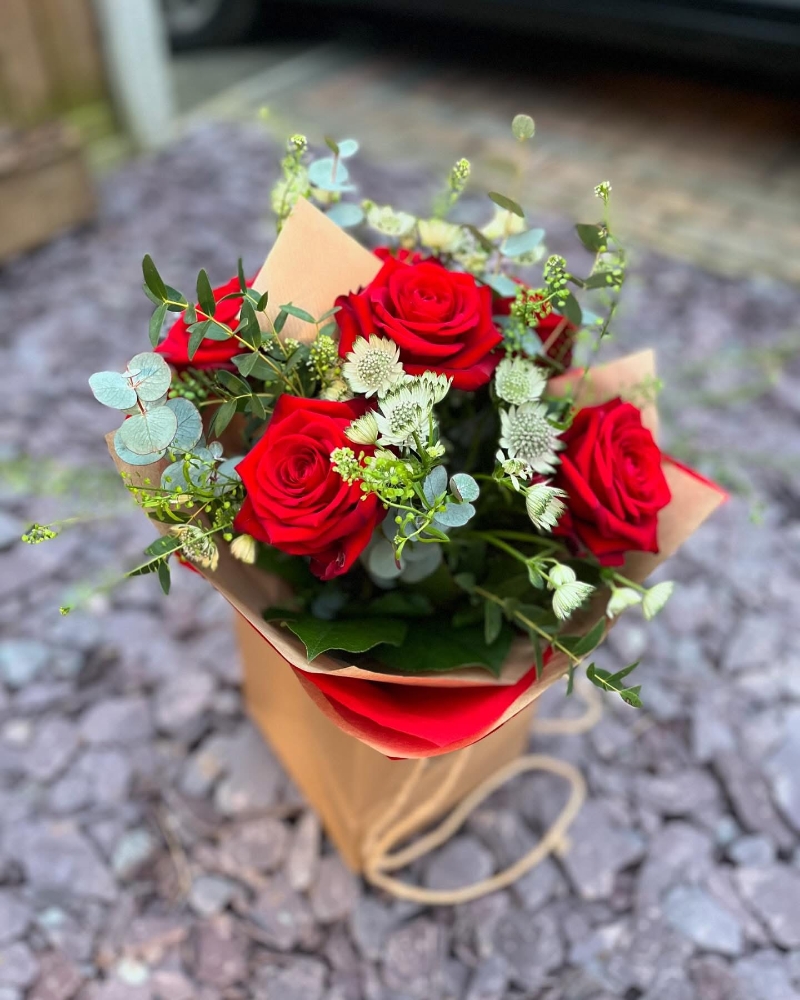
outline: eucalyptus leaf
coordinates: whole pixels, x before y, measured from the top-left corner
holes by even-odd
[[[158,563],[158,575],[159,583],[164,594],[169,596],[171,583],[171,576],[169,564],[166,560],[163,560]]]
[[[119,429],[120,440],[124,446],[134,453],[142,456],[165,450],[170,446],[177,429],[178,421],[175,412],[166,405],[128,418]]]
[[[243,266],[243,260],[240,256],[237,261],[237,272],[240,289],[244,294],[248,288]]]
[[[188,452],[197,444],[201,437],[203,431],[201,414],[197,408],[190,400],[179,397],[167,401],[165,405],[175,413],[177,420],[177,429],[171,445],[172,449],[176,451]]]
[[[450,487],[451,491],[459,501],[473,501],[477,500],[480,494],[480,489],[475,479],[467,473],[457,473],[450,478]]]
[[[203,324],[206,328],[203,335],[203,339],[216,341],[220,342],[228,340],[232,337],[232,332],[219,324],[209,320]]]
[[[345,139],[338,143],[339,156],[343,158],[348,158],[353,156],[359,150],[359,144],[357,140],[353,139]]]
[[[187,355],[190,361],[193,359],[202,342],[212,326],[212,322],[207,320],[196,323],[192,326],[187,347]]]
[[[161,355],[151,352],[144,352],[134,356],[129,362],[127,374],[131,379],[138,398],[144,402],[152,402],[163,396],[170,389],[172,374],[170,368]]]
[[[442,466],[436,466],[428,475],[423,483],[423,492],[427,501],[429,506],[433,506],[437,499],[444,494],[447,488],[447,474],[446,469]]]
[[[501,296],[505,298],[511,297],[515,297],[521,287],[504,274],[499,273],[486,274],[482,275],[481,280]]]
[[[545,234],[545,230],[541,228],[533,228],[521,233],[508,236],[501,245],[500,252],[504,255],[510,257],[517,257],[530,252],[538,247],[544,238]]]
[[[315,324],[316,321],[313,315],[301,308],[290,303],[280,306],[280,311],[310,324]]]
[[[488,196],[495,204],[504,209],[519,217],[524,218],[524,212],[517,202],[510,198],[498,192],[489,192]]]
[[[241,378],[233,373],[223,369],[216,373],[217,381],[227,389],[237,395],[247,395],[251,393],[250,386]]]
[[[115,409],[124,410],[136,405],[137,397],[136,391],[132,386],[130,380],[119,372],[97,372],[89,378],[89,384],[93,394],[100,403]]]
[[[574,295],[570,292],[567,296],[565,304],[563,308],[563,314],[570,322],[576,326],[580,326],[582,322],[582,312],[580,304]]]
[[[476,513],[474,506],[467,502],[456,504],[448,502],[444,510],[436,514],[434,520],[434,524],[446,527],[457,527],[462,526],[468,522]]]
[[[397,646],[405,639],[409,627],[404,622],[389,618],[344,619],[326,622],[311,615],[295,615],[276,609],[270,609],[263,614],[266,621],[278,621],[295,634],[303,643],[306,648],[308,661],[312,662],[319,655],[330,650],[358,653],[364,652],[382,644]]]
[[[182,544],[179,538],[173,535],[162,535],[145,548],[143,553],[147,556],[156,556],[169,554],[180,549]]]
[[[135,453],[125,446],[120,436],[121,427],[115,432],[114,439],[114,448],[116,453],[120,459],[130,465],[137,466],[143,466],[153,464],[165,456],[166,449],[152,453],[141,455]]]
[[[152,293],[159,302],[164,302],[168,297],[166,287],[150,255],[146,254],[143,259],[142,264],[142,268],[145,285]]]
[[[370,546],[366,556],[366,564],[370,573],[381,580],[393,580],[400,576],[404,565],[397,565],[393,544],[383,537],[378,537]]]
[[[197,293],[198,303],[207,316],[213,316],[216,310],[216,304],[211,284],[206,271],[201,269],[197,278]]]
[[[506,623],[502,623],[497,637],[491,645],[486,643],[483,626],[471,626],[460,628],[442,628],[441,623],[434,618],[418,620],[410,627],[403,643],[397,648],[386,646],[376,655],[384,669],[389,672],[407,675],[421,675],[440,674],[467,667],[482,667],[498,678],[509,651],[514,632]]]
[[[166,308],[171,312],[181,312],[188,308],[189,304],[185,296],[178,290],[170,285],[166,285],[166,290],[169,301]]]
[[[601,618],[592,628],[589,632],[582,636],[559,636],[559,643],[567,649],[574,657],[579,659],[585,656],[595,648],[604,638],[606,630],[606,623],[605,618]]]
[[[442,563],[443,559],[442,546],[434,543],[410,543],[403,550],[402,559],[404,563],[400,578],[403,583],[410,584],[418,583],[432,575]]]
[[[331,207],[327,214],[328,218],[344,229],[361,224],[365,217],[363,210],[357,205],[350,203],[341,202]]]
[[[332,157],[327,157],[312,162],[308,168],[308,179],[312,186],[328,191],[339,192],[347,190],[352,190],[352,186],[346,184],[349,179],[349,172],[340,159],[336,160]]]
[[[600,225],[588,224],[578,224],[574,227],[584,247],[588,250],[595,253],[603,251],[607,248],[607,234],[604,228]]]
[[[149,323],[149,336],[150,342],[153,347],[157,346],[163,324],[167,311],[167,304],[162,302],[154,311],[151,316]]]
[[[237,406],[236,401],[229,400],[223,403],[218,409],[212,422],[212,430],[214,435],[218,437],[222,435],[230,423],[236,411]]]

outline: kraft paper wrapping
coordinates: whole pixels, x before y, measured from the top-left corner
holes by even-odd
[[[523,751],[535,700],[568,671],[565,657],[550,656],[543,672],[488,727],[442,749],[416,748],[407,741],[337,709],[305,676],[316,673],[391,684],[438,688],[516,684],[531,671],[533,656],[526,640],[517,640],[498,680],[478,668],[465,668],[442,677],[405,677],[386,674],[323,655],[309,665],[302,645],[289,631],[263,621],[262,610],[289,597],[284,583],[232,558],[226,546],[221,545],[218,570],[202,573],[235,609],[245,672],[245,690],[248,710],[276,750],[290,774],[322,816],[331,835],[350,866],[358,868],[363,834],[393,799],[413,761],[387,759],[445,755],[442,769],[453,759],[450,754],[473,744],[468,765],[441,811],[448,809],[494,770]],[[336,296],[370,282],[381,262],[309,204],[301,200],[287,222],[253,285],[259,291],[269,290],[272,316],[288,301],[318,316],[333,306]],[[659,555],[635,553],[625,563],[624,574],[642,582],[686,540],[725,499],[724,492],[676,463],[664,460],[673,501],[659,515]],[[633,390],[654,374],[653,353],[646,350],[592,370],[586,380],[574,372],[551,381],[551,391],[567,392],[569,384],[580,378],[578,402],[587,406]],[[116,466],[130,476],[130,483],[158,482],[166,461],[145,467],[127,466],[116,457],[110,435],[106,438]],[[604,613],[605,597],[601,595],[575,620],[574,632],[586,632]],[[438,761],[426,771],[418,794],[423,797],[441,781]],[[290,317],[284,333],[302,340],[314,335],[312,327]],[[654,432],[657,428],[656,407],[650,404],[643,408],[643,420]]]

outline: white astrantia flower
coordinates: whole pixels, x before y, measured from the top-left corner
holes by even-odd
[[[465,242],[464,230],[459,226],[442,219],[436,219],[418,220],[417,225],[420,241],[422,245],[437,252],[452,253],[457,252]]]
[[[578,609],[593,592],[595,588],[588,584],[580,582],[572,582],[558,587],[553,595],[552,602],[553,611],[558,618],[562,620],[569,618],[574,611]]]
[[[344,401],[353,398],[353,394],[344,379],[337,377],[321,390],[320,395],[320,399],[331,401]]]
[[[497,367],[495,374],[495,387],[498,396],[506,402],[518,406],[528,402],[537,401],[541,396],[546,386],[547,378],[541,367],[521,357],[507,358],[502,360]]]
[[[354,393],[363,394],[367,397],[377,394],[382,395],[387,392],[403,378],[404,370],[399,359],[399,347],[392,340],[372,334],[368,340],[362,337],[357,338],[342,367],[342,375]]]
[[[607,617],[612,618],[616,617],[625,610],[642,602],[642,595],[637,591],[629,587],[614,587],[606,608],[606,613]]]
[[[565,511],[565,505],[561,500],[568,495],[562,490],[542,483],[533,485],[526,490],[526,510],[531,521],[538,530],[549,532],[555,528],[560,517]]]
[[[369,200],[362,203],[369,225],[385,235],[396,237],[403,237],[411,231],[416,223],[416,218],[408,213],[394,210],[389,206],[379,206]]]
[[[519,406],[500,411],[501,421],[501,429],[500,446],[506,449],[509,458],[523,460],[534,472],[544,475],[550,475],[554,473],[558,459],[555,453],[561,446],[558,430],[553,426],[548,418],[546,406],[538,402],[528,402]]]
[[[377,441],[379,434],[379,428],[375,415],[371,410],[364,414],[353,421],[345,431],[345,436],[351,441],[357,444],[366,445],[374,445]]]
[[[445,397],[452,381],[446,377],[425,371],[420,377],[406,376],[404,383],[380,400],[378,411],[375,415],[380,433],[379,443],[388,446],[401,446],[415,444],[415,435],[423,442],[428,440],[433,416],[433,407]]]
[[[575,571],[571,567],[558,563],[553,566],[548,575],[549,585],[550,589],[557,589],[561,587],[575,583],[577,579]]]
[[[645,619],[650,620],[658,614],[664,607],[674,591],[674,583],[671,581],[663,581],[650,588],[644,595],[642,603],[642,609]]]

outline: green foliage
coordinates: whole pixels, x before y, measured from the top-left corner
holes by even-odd
[[[322,620],[312,615],[300,614],[280,609],[270,609],[264,612],[264,620],[277,622],[288,628],[303,642],[310,662],[323,653],[331,650],[352,653],[361,653],[383,644],[399,646],[406,636],[408,627],[404,622],[389,618],[342,619],[332,621]]]
[[[521,218],[524,218],[524,211],[517,202],[507,196],[497,192],[489,192],[488,197],[497,205],[501,208]]]
[[[142,456],[165,450],[170,446],[178,427],[178,420],[174,411],[164,406],[129,417],[119,429],[120,440],[124,447],[135,454]]]
[[[497,678],[508,655],[513,635],[512,630],[503,622],[491,644],[487,642],[483,627],[472,626],[456,629],[444,629],[439,621],[423,619],[409,625],[407,634],[401,645],[381,650],[378,658],[386,671],[408,675],[442,674],[466,667],[481,667]]]
[[[623,680],[639,665],[639,660],[615,673],[599,668],[592,664],[587,668],[587,678],[596,686],[602,690],[616,693],[628,704],[637,708],[642,706],[640,695],[641,685],[630,687],[623,684]]]

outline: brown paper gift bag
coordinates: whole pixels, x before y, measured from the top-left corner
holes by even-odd
[[[245,698],[249,713],[279,755],[290,774],[320,814],[331,837],[348,864],[380,883],[380,873],[394,867],[382,855],[404,837],[420,831],[456,804],[470,801],[480,786],[494,787],[506,775],[527,767],[545,767],[572,781],[573,795],[561,818],[536,852],[502,875],[492,888],[511,881],[557,845],[579,801],[580,777],[565,765],[532,757],[515,764],[526,744],[537,698],[569,669],[564,657],[555,654],[548,660],[543,675],[527,685],[496,719],[460,741],[436,748],[420,747],[401,735],[376,730],[368,718],[345,713],[313,684],[313,674],[382,684],[453,689],[477,685],[501,687],[518,684],[531,675],[532,653],[525,639],[516,642],[499,679],[490,679],[479,669],[465,668],[441,678],[393,676],[323,655],[308,664],[302,644],[287,631],[264,621],[261,612],[286,596],[284,584],[234,559],[222,544],[217,571],[203,574],[238,612],[237,627],[245,674]],[[317,316],[332,306],[336,296],[370,281],[381,263],[309,204],[301,200],[284,228],[253,286],[260,291],[270,289],[271,309],[288,300]],[[659,555],[631,554],[624,574],[640,582],[676,550],[725,498],[722,490],[668,459],[664,465],[673,500],[659,518]],[[653,355],[646,351],[595,369],[580,385],[579,402],[596,403],[626,392],[653,374]],[[144,467],[127,467],[115,456],[110,434],[107,441],[113,458],[134,485],[147,478],[156,483],[166,462]],[[600,595],[576,621],[574,631],[587,631],[604,613],[604,597]],[[550,389],[564,391],[578,375],[570,374],[552,381]],[[642,410],[645,423],[656,430],[656,407],[649,405]],[[296,337],[304,332],[290,327],[291,317],[285,332]],[[485,886],[463,898],[473,898],[486,890]]]

